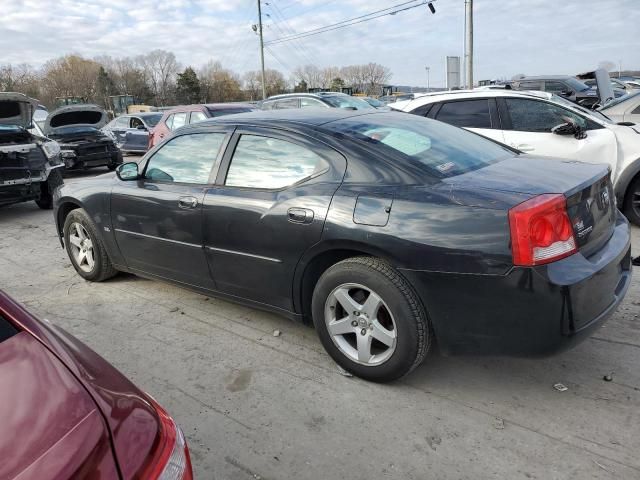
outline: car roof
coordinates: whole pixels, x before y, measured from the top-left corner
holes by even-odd
[[[574,78],[576,78],[570,75],[542,75],[538,76],[527,76],[520,78],[514,81],[531,80],[543,80],[547,79],[552,80],[561,80],[565,79]]]
[[[400,101],[391,104],[392,108],[399,109],[404,109],[404,107],[409,105],[417,107],[418,106],[436,102],[481,97],[523,97],[536,98],[548,100],[552,99],[552,94],[548,92],[536,91],[528,91],[505,89],[488,89],[484,90],[463,90],[434,92],[422,94],[416,94],[415,99]]]
[[[226,103],[211,103],[199,105],[191,105],[195,107],[199,106],[203,106],[209,109],[224,109],[236,107],[237,108],[256,108],[255,106],[247,103],[224,102]]]
[[[267,126],[272,126],[276,124],[282,126],[285,124],[298,125],[303,124],[311,126],[318,126],[338,120],[365,115],[390,113],[373,109],[369,110],[349,110],[335,108],[331,109],[293,109],[271,110],[260,110],[244,113],[213,118],[198,122],[182,128],[190,128],[196,129],[213,125],[228,124],[260,125]]]
[[[341,92],[324,92],[306,93],[302,92],[300,93],[296,93],[280,94],[272,96],[265,100],[266,101],[289,98],[302,97],[320,98],[334,96],[350,96]]]

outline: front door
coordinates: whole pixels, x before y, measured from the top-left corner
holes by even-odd
[[[617,157],[616,139],[613,132],[591,120],[561,106],[535,99],[515,98],[498,99],[503,119],[505,144],[527,153],[538,155],[572,159],[592,163],[610,163],[614,170]],[[560,124],[566,123],[568,118],[580,125],[585,131],[587,137],[577,138],[572,135],[560,135],[552,133],[551,129]]]
[[[172,139],[149,157],[140,180],[127,182],[118,182],[111,193],[111,215],[114,232],[120,251],[129,267],[139,271],[199,287],[213,289],[214,284],[209,271],[203,249],[202,205],[215,163],[228,136],[224,131],[186,134]]]
[[[332,197],[342,180],[347,162],[339,153],[318,141],[304,136],[273,129],[257,128],[238,128],[224,157],[218,174],[217,185],[207,189],[204,202],[204,239],[205,251],[218,289],[225,293],[292,311],[292,285],[294,272],[299,260],[305,251],[320,240],[326,216]]]

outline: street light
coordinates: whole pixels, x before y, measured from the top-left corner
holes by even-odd
[[[431,70],[431,68],[429,67],[424,67],[424,68],[427,72],[427,91],[430,91],[431,89],[431,87],[429,83],[429,70]]]

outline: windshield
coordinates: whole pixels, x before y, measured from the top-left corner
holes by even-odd
[[[590,89],[590,87],[581,81],[577,79],[573,78],[567,78],[565,81],[567,85],[569,85],[571,89],[575,90],[576,92],[580,92],[585,91]]]
[[[635,98],[639,95],[640,95],[640,91],[637,92],[628,94],[629,95],[621,96],[619,97],[614,99],[609,102],[599,110],[604,111],[613,106],[617,105],[625,101]]]
[[[208,109],[209,113],[212,117],[218,117],[228,115],[251,112],[253,109],[246,107],[230,107],[226,108],[214,108]]]
[[[148,127],[155,127],[158,123],[162,117],[162,113],[153,113],[149,115],[141,115],[140,118],[146,123]]]
[[[378,108],[383,107],[387,106],[386,105],[378,100],[373,98],[368,97],[363,99],[365,100],[365,101],[374,107]]]
[[[385,157],[390,158],[406,157],[425,166],[432,175],[442,178],[451,177],[475,170],[514,155],[513,151],[481,136],[439,121],[398,113],[379,113],[375,114],[358,116],[332,122],[324,126],[333,131],[359,139],[369,144],[378,146]]]
[[[351,108],[359,110],[364,109],[371,109],[375,108],[365,101],[357,98],[346,95],[336,95],[334,96],[323,96],[323,99],[333,107],[338,108]]]
[[[607,116],[595,110],[591,110],[577,104],[557,95],[551,95],[551,101],[562,105],[578,111],[585,115],[596,118],[601,121],[608,123],[613,123]]]

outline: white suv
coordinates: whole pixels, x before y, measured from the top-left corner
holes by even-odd
[[[617,202],[632,223],[640,226],[640,125],[617,125],[603,114],[586,109],[552,94],[543,92],[519,92],[507,90],[481,90],[472,91],[440,92],[421,96],[413,100],[396,103],[389,105],[394,109],[435,119],[473,131],[527,153],[573,159],[585,162],[610,164]]]

